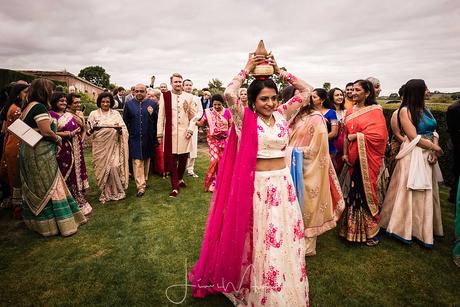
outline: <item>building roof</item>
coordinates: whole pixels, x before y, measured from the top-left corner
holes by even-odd
[[[38,76],[47,77],[51,79],[52,79],[53,76],[60,76],[73,78],[78,80],[82,82],[95,87],[101,90],[105,89],[85,79],[78,77],[71,73],[64,70],[65,71],[49,71],[29,70],[20,70],[20,73],[21,72]]]

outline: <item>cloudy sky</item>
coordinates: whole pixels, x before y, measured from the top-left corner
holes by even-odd
[[[244,66],[249,52],[254,51],[260,38],[264,39],[267,49],[272,51],[280,65],[317,87],[328,81],[334,86],[343,87],[349,81],[374,75],[381,80],[384,94],[395,91],[410,78],[424,78],[431,90],[460,90],[460,1],[410,0],[341,0],[277,1],[273,0],[233,1],[210,0],[180,1],[176,0],[156,1],[141,0],[135,1],[114,0],[110,1],[82,0],[30,0],[16,1],[3,1],[0,16],[0,67],[9,69],[66,70],[75,74],[88,65],[101,65],[111,76],[111,82],[125,87],[139,82],[147,83],[152,73],[157,77],[156,85],[169,79],[170,73],[177,72],[194,81],[196,88],[205,87],[210,79],[219,78],[225,85]]]

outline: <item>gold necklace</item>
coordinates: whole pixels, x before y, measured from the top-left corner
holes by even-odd
[[[273,126],[272,125],[271,122],[271,120],[273,116],[273,112],[269,117],[267,121],[263,116],[261,116],[258,112],[258,117],[269,127]]]

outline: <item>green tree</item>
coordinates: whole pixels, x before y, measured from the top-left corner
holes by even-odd
[[[214,78],[209,81],[208,84],[208,88],[212,95],[217,94],[221,94],[224,92],[225,88],[223,86],[223,82],[216,78]]]
[[[107,89],[111,91],[115,90],[118,86],[116,84],[112,83],[111,82],[107,88]]]
[[[108,88],[110,84],[110,75],[106,73],[105,69],[103,67],[99,66],[88,66],[81,70],[78,76],[101,87],[106,88]]]
[[[331,86],[330,82],[326,82],[323,84],[323,88],[327,91],[329,91],[331,87]]]

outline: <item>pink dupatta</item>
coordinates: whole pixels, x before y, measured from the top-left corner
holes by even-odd
[[[219,165],[216,183],[216,189],[212,198],[200,256],[189,274],[189,279],[192,286],[193,297],[201,298],[209,294],[220,292],[228,293],[250,287],[250,267],[252,263],[252,244],[253,206],[254,180],[258,146],[257,129],[257,122],[254,113],[246,106],[244,116],[240,143],[238,149],[238,140],[234,124],[232,126],[229,138],[222,158]]]

